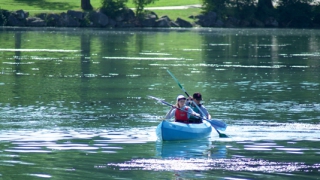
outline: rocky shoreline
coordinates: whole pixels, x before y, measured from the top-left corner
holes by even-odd
[[[83,11],[68,10],[67,12],[57,13],[42,13],[38,14],[33,17],[29,17],[29,13],[23,10],[12,11],[2,10],[0,8],[0,25],[5,26],[35,27],[97,27],[102,28],[106,27],[117,28],[149,27],[162,27],[160,28],[179,27],[189,28],[196,27],[279,27],[279,23],[274,18],[270,18],[263,22],[256,20],[246,21],[248,20],[241,20],[231,17],[224,21],[219,18],[215,12],[210,12],[206,14],[202,14],[188,17],[195,20],[195,23],[191,23],[181,18],[177,18],[176,20],[172,20],[167,16],[158,17],[158,15],[151,11],[145,14],[143,18],[136,17],[134,11],[128,8],[124,10],[122,14],[114,18],[109,17],[100,11],[82,12]]]

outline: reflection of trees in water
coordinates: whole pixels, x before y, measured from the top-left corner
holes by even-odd
[[[86,78],[90,74],[90,64],[91,66],[90,57],[91,39],[91,34],[88,34],[84,32],[80,34],[80,42],[81,54],[80,58],[81,68],[81,81],[82,83],[80,87],[81,87],[81,94],[80,96],[82,100],[86,101],[88,96],[89,91],[90,93],[89,87],[91,86],[89,86],[91,78]]]
[[[86,33],[81,33],[80,37],[81,57],[81,71],[82,77],[83,77],[88,74],[90,74],[90,57],[91,39],[91,35]]]
[[[102,59],[101,57],[100,68],[101,74],[108,75],[110,74],[108,73],[117,73],[123,71],[127,68],[127,64],[120,64],[126,62],[118,59],[112,59],[112,57],[127,57],[128,52],[130,48],[128,46],[130,39],[131,41],[131,36],[129,32],[122,32],[110,31],[112,32],[107,32],[99,35],[98,37],[101,43],[101,48],[100,52]],[[105,59],[106,56],[109,59]]]
[[[12,90],[13,94],[11,98],[12,98],[13,102],[13,105],[16,105],[21,104],[21,96],[24,96],[24,92],[26,88],[27,87],[24,87],[23,81],[21,75],[18,74],[21,72],[21,51],[15,51],[14,53],[14,57],[15,63],[13,66],[13,73],[15,74],[14,78],[15,82]],[[14,33],[15,41],[15,45],[14,43],[15,49],[21,49],[22,35],[22,33],[20,32],[16,32]],[[26,98],[25,96],[23,99]]]
[[[216,84],[217,91],[216,96],[225,99],[236,99],[240,97],[253,98],[257,98],[254,100],[262,100],[258,98],[264,95],[264,99],[281,99],[286,96],[289,96],[284,94],[292,91],[291,89],[301,88],[300,82],[309,81],[314,82],[319,73],[319,53],[317,54],[320,45],[318,40],[320,34],[313,30],[294,30],[254,29],[228,29],[224,31],[218,30],[201,34],[204,46],[202,53],[204,62],[208,64],[215,64],[214,68],[209,67],[207,71],[215,71],[213,78],[211,77],[212,73],[208,73],[207,79],[212,79],[212,84]],[[235,85],[234,82],[248,82],[248,84]],[[312,99],[306,96],[305,91],[299,95],[308,99]],[[272,85],[265,82],[281,82],[276,85]],[[227,84],[227,88],[221,86]],[[248,96],[248,94],[254,94],[254,96]],[[278,91],[277,89],[281,90],[286,89],[285,91]],[[285,88],[290,86],[290,90]]]
[[[15,72],[20,72],[21,68],[20,64],[21,62],[21,51],[15,51],[15,57],[14,55],[15,63]],[[21,49],[21,32],[16,32],[14,38],[15,36],[15,49]]]

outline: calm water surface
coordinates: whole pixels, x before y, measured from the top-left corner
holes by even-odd
[[[1,28],[0,33],[0,179],[65,179],[231,179],[320,179],[320,127],[319,123],[320,101],[320,30],[264,29],[172,29],[168,30],[154,29],[113,30],[65,29],[39,29]],[[223,120],[229,125],[225,132],[230,138],[221,138],[213,131],[210,138],[193,141],[173,142],[158,142],[155,133],[155,129],[169,108],[147,98],[147,95],[163,98],[170,103],[174,103],[175,97],[182,92],[166,71],[168,69],[175,75],[190,94],[199,90],[204,96],[204,103],[214,118]]]

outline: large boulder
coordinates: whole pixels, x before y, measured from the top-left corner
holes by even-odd
[[[60,18],[60,15],[58,14],[50,13],[46,15],[45,18],[46,23],[47,21],[47,26],[50,26],[55,27],[53,26],[58,26]]]
[[[222,27],[226,24],[221,20],[220,19],[216,20],[215,24],[214,22],[214,27]]]
[[[214,12],[207,12],[209,13],[199,15],[195,17],[195,18],[199,19],[195,22],[198,24],[203,27],[213,27],[217,26],[217,22],[216,24],[217,18],[217,14]]]
[[[67,16],[68,14],[71,18],[72,17],[77,20],[83,20],[85,15],[85,13],[80,11],[68,10],[67,12]]]
[[[171,21],[169,23],[170,28],[171,27],[180,27],[179,24],[175,23],[177,22]]]
[[[110,18],[109,17],[109,22],[107,26],[110,27],[115,27],[117,24],[118,23],[114,20]]]
[[[7,25],[12,26],[25,26],[26,24],[26,19],[29,15],[29,13],[22,10],[16,10],[18,11],[14,11],[9,14],[8,18]]]
[[[258,27],[261,28],[265,26],[264,23],[256,19],[254,19],[251,21],[251,25],[254,27]]]
[[[250,22],[247,20],[241,20],[240,25],[239,23],[240,27],[250,27]]]
[[[145,17],[141,20],[140,21],[141,26],[144,27],[155,27],[156,25],[156,21],[158,18],[157,14],[153,12],[149,12],[149,13],[145,15]]]
[[[279,24],[275,18],[271,17],[270,17],[266,19],[265,24],[266,27],[279,27]]]
[[[78,27],[80,26],[80,22],[75,19],[74,18],[70,16],[66,13],[62,12],[64,13],[61,13],[59,21],[58,26],[63,27]]]
[[[134,21],[136,18],[135,14],[133,10],[129,8],[124,8],[122,12],[123,20],[126,21]]]
[[[225,27],[229,27],[230,28],[234,27],[238,27],[241,21],[238,19],[234,17],[230,17],[226,20],[225,25]]]
[[[40,14],[36,14],[35,17],[37,17],[43,20],[46,20],[48,14],[46,13],[38,13]]]
[[[193,27],[193,25],[189,22],[180,18],[177,18],[176,23],[177,24],[181,27]]]
[[[7,10],[0,9],[0,26],[4,26],[7,25],[7,20],[10,14],[11,13]]]
[[[109,21],[109,20],[108,16],[107,16],[101,12],[92,12],[89,14],[89,18],[91,22],[91,26],[96,27],[106,27],[108,25]]]
[[[25,20],[20,20],[16,18],[13,14],[10,14],[8,18],[7,25],[10,26],[25,26]]]
[[[26,24],[27,26],[36,27],[42,27],[46,26],[46,22],[42,19],[38,17],[28,17],[26,20]]]
[[[18,11],[13,11],[12,14],[19,20],[25,20],[29,15],[29,13],[24,11],[25,10],[16,10]]]
[[[163,16],[159,18],[156,22],[156,26],[159,27],[171,27],[170,24],[171,21],[169,17],[167,16]]]

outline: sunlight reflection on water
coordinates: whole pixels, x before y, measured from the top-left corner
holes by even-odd
[[[239,171],[262,172],[283,172],[306,171],[313,171],[317,172],[320,166],[320,164],[307,165],[303,163],[289,162],[274,162],[256,159],[245,158],[229,159],[182,159],[177,158],[173,159],[137,159],[129,161],[122,163],[110,163],[106,165],[110,166],[117,167],[121,170],[143,170],[166,171],[172,171],[199,170],[199,171],[206,170],[218,170]]]
[[[76,29],[67,33],[47,34],[41,38],[36,32],[10,32],[9,36],[0,34],[4,47],[0,49],[1,55],[0,81],[1,90],[0,115],[1,167],[13,167],[15,172],[37,178],[60,178],[55,175],[67,173],[66,177],[70,177],[70,170],[75,171],[77,177],[81,177],[81,170],[86,169],[86,174],[94,174],[92,168],[97,163],[111,169],[110,177],[121,179],[122,170],[144,170],[136,174],[147,176],[146,171],[178,171],[195,173],[195,177],[212,178],[214,174],[221,171],[217,178],[234,179],[228,173],[244,171],[243,178],[269,173],[274,177],[282,173],[291,178],[297,178],[294,173],[319,172],[320,165],[316,162],[320,152],[318,147],[320,126],[318,122],[320,109],[318,98],[320,86],[318,75],[319,67],[318,37],[318,31],[314,32],[306,30],[289,30],[289,36],[283,36],[288,30],[270,30],[208,29],[180,32],[171,32],[98,30],[94,31]],[[182,93],[164,69],[171,69],[190,91],[201,91],[205,98],[205,105],[212,113],[213,117],[221,119],[229,124],[225,132],[230,138],[220,138],[214,130],[209,139],[193,142],[159,142],[156,137],[155,128],[169,108],[150,102],[145,98],[146,94],[155,94],[173,101],[177,94]],[[35,42],[48,42],[41,50],[42,44],[25,42],[25,37],[32,37]],[[180,39],[189,39],[193,42],[179,44]],[[58,174],[52,171],[64,166]],[[105,178],[109,172],[103,171],[101,177]],[[11,169],[4,172],[11,177],[12,173]],[[57,44],[49,44],[59,37]],[[69,38],[68,45],[63,41]],[[302,44],[299,48],[294,44]],[[68,49],[59,49],[64,46]],[[31,47],[26,49],[18,47]]]

